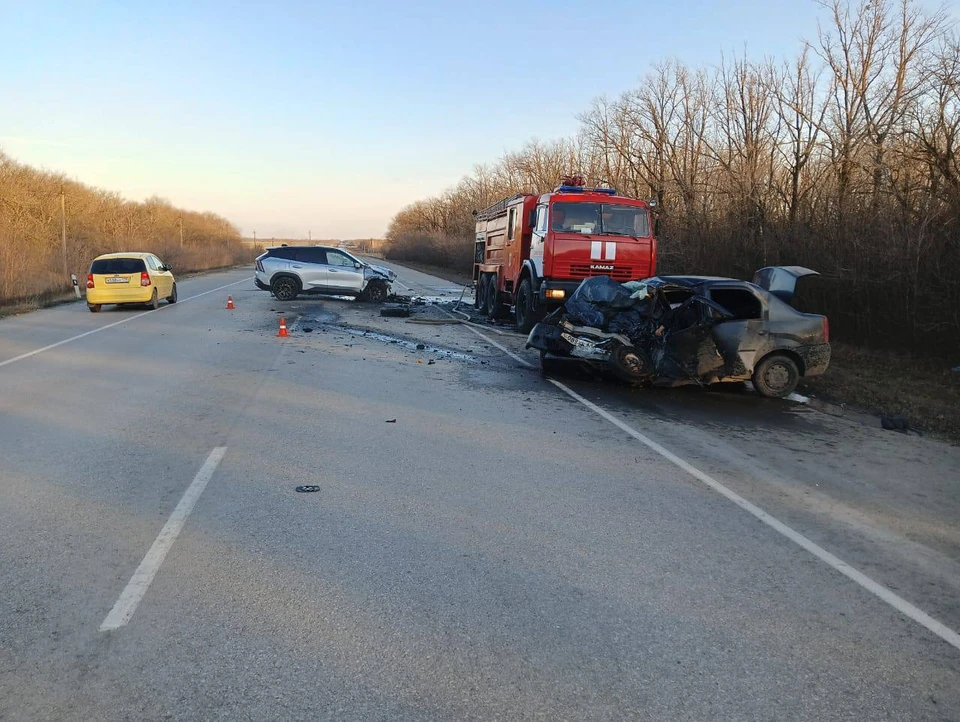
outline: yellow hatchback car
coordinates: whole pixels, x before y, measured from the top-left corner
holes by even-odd
[[[115,253],[99,256],[92,262],[87,279],[86,299],[89,310],[94,313],[99,312],[104,304],[146,304],[155,309],[159,307],[160,300],[165,299],[170,305],[177,302],[177,285],[171,269],[151,253]]]

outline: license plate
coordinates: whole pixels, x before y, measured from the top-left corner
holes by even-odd
[[[129,278],[114,277],[112,278],[106,278],[104,282],[108,284],[115,283],[129,283]]]

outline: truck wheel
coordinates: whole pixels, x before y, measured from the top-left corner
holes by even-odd
[[[755,368],[752,378],[753,385],[760,394],[767,397],[782,398],[790,395],[795,389],[799,381],[800,375],[796,363],[786,355],[778,354],[772,354],[763,359]]]
[[[528,334],[536,324],[538,319],[533,304],[533,297],[532,284],[529,278],[522,281],[519,287],[516,298],[515,313],[516,328],[521,333]]]
[[[486,314],[486,303],[487,283],[488,283],[486,274],[479,274],[475,284],[475,298],[474,307],[482,313]]]
[[[490,274],[486,297],[487,315],[493,319],[500,319],[504,317],[504,306],[501,302],[498,286],[498,274]]]

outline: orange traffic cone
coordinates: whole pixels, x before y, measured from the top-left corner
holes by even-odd
[[[228,310],[234,310],[235,308],[234,302],[232,298],[232,296],[228,296],[226,308]]]
[[[279,323],[279,328],[278,337],[288,337],[289,335],[285,321],[285,319],[281,317]]]

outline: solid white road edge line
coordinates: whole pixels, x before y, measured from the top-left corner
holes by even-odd
[[[170,308],[170,303],[158,308],[136,314],[72,337],[0,362],[0,368],[64,345],[100,332],[129,322],[150,314]],[[239,284],[251,280],[249,277],[239,281],[215,288],[183,299],[179,299],[177,305],[188,302],[195,299]]]
[[[225,454],[227,447],[216,447],[211,452],[193,480],[121,594],[117,601],[100,626],[99,631],[103,632],[117,629],[128,623],[147,591],[155,575],[182,529],[185,522]]]
[[[880,599],[914,621],[923,626],[949,644],[960,650],[960,634],[826,550],[805,536],[780,521],[713,478],[677,456],[656,442],[558,381],[548,377],[549,382],[575,400],[673,464],[732,502]],[[526,367],[533,368],[531,364],[492,339],[470,326],[463,326]]]

